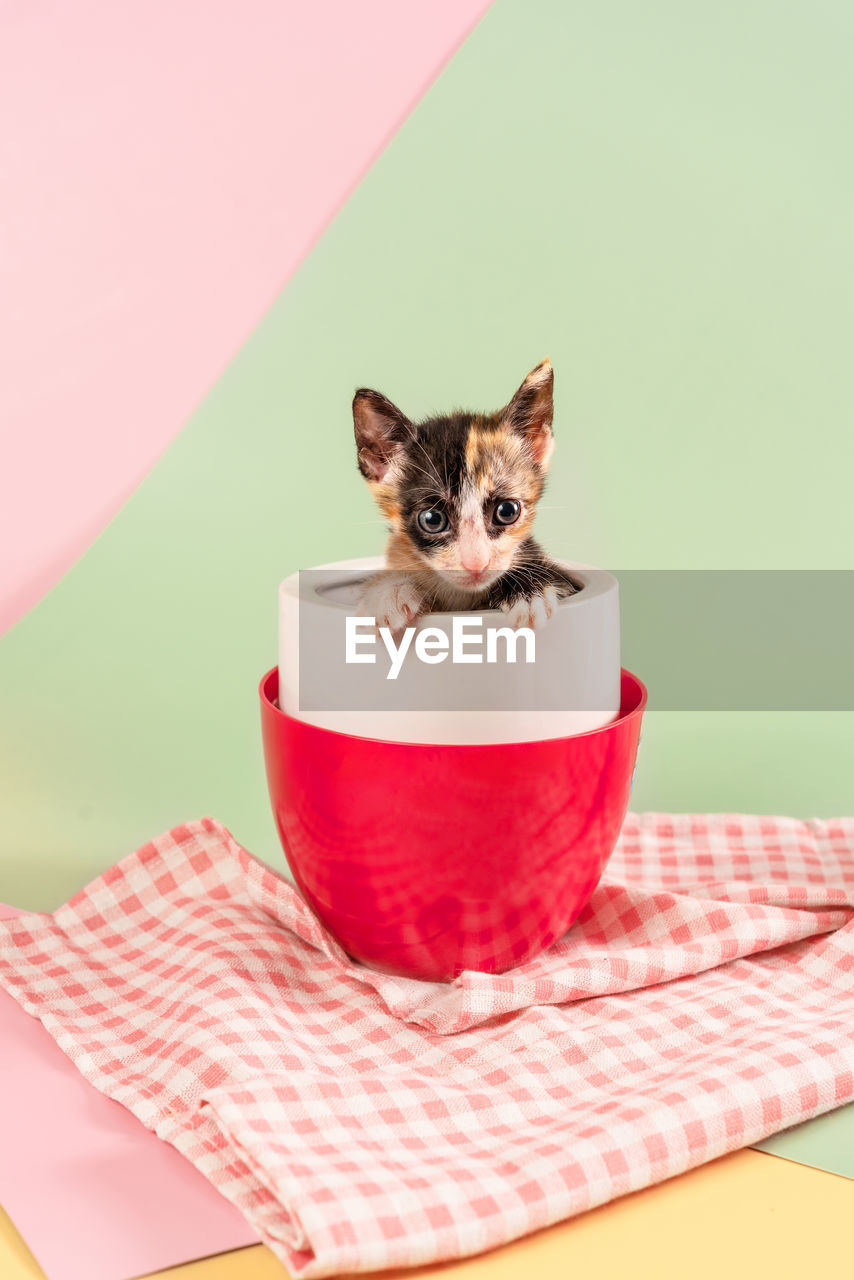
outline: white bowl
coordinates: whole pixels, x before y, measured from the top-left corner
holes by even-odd
[[[347,617],[356,618],[360,584],[385,563],[381,558],[365,558],[324,565],[290,576],[279,587],[279,705],[289,715],[320,727],[372,739],[442,744],[528,741],[564,737],[600,728],[617,718],[620,706],[620,632],[618,580],[605,571],[571,561],[562,561],[582,590],[560,602],[552,618],[536,631],[533,661],[523,661],[527,646],[519,644],[516,663],[506,662],[503,639],[497,646],[499,661],[455,663],[451,658],[433,666],[416,659],[415,643],[418,632],[434,626],[451,636],[455,618],[468,620],[468,631],[475,636],[466,651],[477,654],[478,618],[482,629],[507,627],[507,617],[499,612],[432,614],[420,619],[396,678],[389,679],[390,662],[382,640],[364,638],[357,652],[376,655],[375,663],[345,663]],[[301,646],[306,656],[301,668]]]

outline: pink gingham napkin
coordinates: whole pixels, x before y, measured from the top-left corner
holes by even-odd
[[[182,1152],[241,1210],[293,1274],[307,1277],[417,1264],[478,1253],[748,1144],[854,1098],[854,819],[804,822],[783,818],[646,814],[629,816],[606,878],[576,926],[543,956],[502,977],[467,973],[448,986],[384,976],[350,962],[285,880],[240,847],[223,827],[208,819],[176,828],[122,860],[53,914],[25,914],[0,923],[0,981],[28,1012],[38,1017],[86,1078]]]

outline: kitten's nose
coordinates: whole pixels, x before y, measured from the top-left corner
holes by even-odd
[[[477,579],[484,573],[487,568],[489,563],[489,559],[488,555],[473,555],[467,556],[460,556],[460,562],[462,567],[472,578]]]

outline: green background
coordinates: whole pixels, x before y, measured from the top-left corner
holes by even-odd
[[[354,466],[349,403],[356,385],[378,385],[412,416],[458,404],[487,409],[503,403],[529,368],[547,354],[555,362],[558,445],[539,533],[555,555],[621,568],[852,568],[852,226],[854,219],[850,132],[854,101],[850,56],[854,9],[840,3],[606,3],[584,6],[499,0],[386,150],[203,404],[104,534],[52,593],[0,642],[0,901],[48,910],[121,855],[174,823],[210,812],[257,854],[283,867],[267,806],[254,686],[276,655],[276,585],[297,567],[381,550],[384,530]],[[637,809],[843,814],[853,808],[854,716],[848,713],[651,713],[647,715],[632,805]]]

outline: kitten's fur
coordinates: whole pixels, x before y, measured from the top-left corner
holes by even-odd
[[[535,626],[549,618],[559,598],[578,589],[567,572],[547,557],[530,533],[553,449],[553,369],[548,359],[531,371],[505,408],[489,415],[458,411],[414,424],[381,393],[368,389],[357,390],[353,403],[358,465],[391,529],[386,555],[387,570],[368,582],[361,603],[362,612],[397,632],[425,612],[502,609],[513,626]]]

